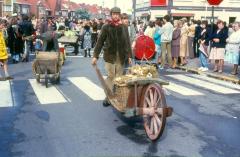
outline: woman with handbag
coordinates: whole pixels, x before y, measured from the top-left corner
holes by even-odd
[[[226,42],[226,40],[228,36],[228,32],[224,28],[225,26],[223,21],[219,20],[217,23],[217,30],[213,34],[211,38],[212,44],[212,48],[211,50],[209,59],[215,61],[215,63],[213,71],[216,72],[222,73],[223,72],[224,58]]]

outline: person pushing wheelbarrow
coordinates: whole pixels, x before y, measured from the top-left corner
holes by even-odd
[[[108,87],[112,90],[113,88],[113,82],[114,78],[122,75],[124,70],[124,64],[127,59],[130,65],[131,63],[132,65],[132,52],[131,48],[129,35],[127,26],[121,23],[120,16],[121,12],[120,8],[116,7],[115,7],[111,9],[111,19],[107,20],[107,24],[103,25],[97,42],[95,47],[92,61],[92,65],[96,65],[99,58],[99,56],[103,48],[104,53],[103,56],[105,63],[105,68],[107,72],[108,77],[107,75],[106,83]],[[103,106],[109,106],[110,102],[106,98],[103,102]]]

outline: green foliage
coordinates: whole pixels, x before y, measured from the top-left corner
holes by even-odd
[[[76,10],[75,14],[81,19],[90,19],[90,14],[87,10],[83,9],[78,9],[80,10]]]

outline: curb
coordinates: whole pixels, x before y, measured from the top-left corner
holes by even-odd
[[[198,70],[198,69],[190,67],[184,66],[177,66],[177,70],[178,69],[188,72],[200,75],[203,75],[213,78],[220,80],[222,80],[230,82],[237,84],[240,84],[240,78],[236,77],[223,74],[220,74],[208,72],[203,72]]]

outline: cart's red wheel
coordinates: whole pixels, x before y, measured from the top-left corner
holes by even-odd
[[[162,134],[165,126],[166,120],[166,115],[163,111],[162,108],[166,107],[166,102],[163,90],[159,84],[150,84],[143,89],[141,99],[142,107],[145,108],[150,109],[154,109],[152,113],[150,114],[145,114],[143,117],[144,122],[144,126],[147,136],[153,141],[158,139]]]

